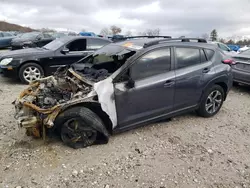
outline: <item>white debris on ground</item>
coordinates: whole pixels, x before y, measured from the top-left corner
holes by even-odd
[[[11,80],[0,77],[0,103],[1,107],[0,120],[0,187],[7,188],[17,187],[26,188],[38,187],[45,188],[61,187],[126,188],[136,187],[155,188],[187,187],[244,188],[250,188],[250,88],[239,86],[231,91],[219,114],[212,118],[206,119],[198,117],[193,113],[174,118],[168,122],[162,122],[113,136],[108,144],[94,146],[83,149],[75,150],[63,145],[61,141],[56,138],[45,143],[41,140],[32,139],[26,136],[24,130],[19,130],[13,116],[15,108],[10,104],[25,86]]]

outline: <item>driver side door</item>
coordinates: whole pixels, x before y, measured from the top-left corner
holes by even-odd
[[[130,127],[136,126],[149,120],[154,120],[161,117],[170,112],[173,108],[174,95],[175,83],[175,74],[173,69],[173,59],[171,55],[173,52],[170,47],[165,47],[152,50],[143,55],[132,64],[128,71],[129,73],[129,81],[125,81],[119,82],[114,84],[114,88],[116,108],[117,114],[118,125],[117,129],[126,129]],[[127,83],[130,83],[128,88]]]

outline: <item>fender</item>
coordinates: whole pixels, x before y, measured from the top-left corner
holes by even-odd
[[[214,78],[210,81],[207,83],[202,92],[202,94],[200,100],[201,102],[204,93],[206,93],[204,92],[208,90],[207,89],[214,85],[218,83],[222,83],[222,84],[226,85],[227,89],[226,87],[225,93],[226,94],[225,97],[224,101],[226,99],[226,95],[227,95],[229,89],[228,86],[228,80],[229,82],[228,77],[228,75],[227,74],[223,74],[225,75],[218,76]],[[224,87],[223,89],[225,89]]]

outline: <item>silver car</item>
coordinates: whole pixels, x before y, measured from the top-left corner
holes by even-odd
[[[233,73],[233,79],[236,84],[239,83],[243,84],[250,85],[250,49],[247,50],[242,52],[238,54],[233,56],[235,63],[232,67]]]

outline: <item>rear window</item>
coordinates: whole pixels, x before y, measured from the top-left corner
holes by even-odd
[[[215,52],[212,50],[208,49],[204,49],[208,60],[210,61],[214,55]]]

